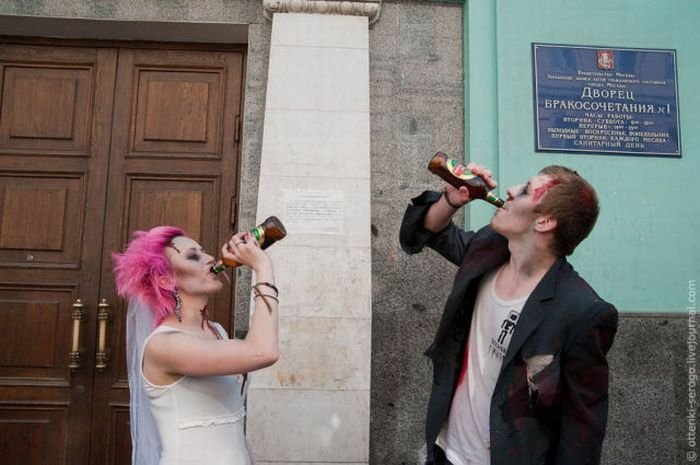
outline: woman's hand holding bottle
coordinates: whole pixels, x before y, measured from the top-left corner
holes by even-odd
[[[231,239],[224,245],[221,250],[223,258],[245,265],[257,272],[263,271],[266,268],[271,268],[272,263],[270,257],[261,248],[257,240],[250,235],[252,234],[245,232],[239,232],[231,237]]]

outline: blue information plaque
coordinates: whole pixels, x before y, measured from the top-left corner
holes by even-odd
[[[533,49],[534,94],[535,100],[536,151],[578,152],[648,156],[681,157],[675,51],[667,50],[555,45],[534,43]]]

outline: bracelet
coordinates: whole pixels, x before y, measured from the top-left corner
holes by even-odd
[[[279,301],[277,297],[270,294],[263,294],[259,292],[256,287],[255,291],[255,295],[253,299],[255,299],[259,297],[262,297],[262,299],[270,314],[272,314],[273,310],[268,301],[267,298],[268,297],[276,301],[279,306]]]
[[[274,291],[276,296],[280,295],[279,294],[278,288],[273,284],[268,282],[259,282],[253,285],[253,286],[257,291],[257,287],[263,285],[261,286],[265,286],[273,290]]]
[[[254,297],[254,299],[258,297],[263,297],[264,300],[266,296],[274,300],[279,304],[279,300],[277,297],[270,294],[256,294]]]
[[[446,190],[442,190],[442,195],[446,202],[449,206],[456,210],[457,210],[462,207],[454,204],[450,201]]]

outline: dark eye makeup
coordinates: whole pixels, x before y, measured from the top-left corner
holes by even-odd
[[[520,192],[519,191],[518,196],[524,196],[529,195],[529,191],[530,183],[529,180],[522,188]]]
[[[186,259],[196,261],[201,261],[205,252],[203,248],[197,249],[193,247],[187,250],[185,255]]]

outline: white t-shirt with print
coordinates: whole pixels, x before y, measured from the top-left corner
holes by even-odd
[[[466,355],[467,366],[462,368],[460,379],[452,403],[448,421],[443,427],[435,443],[444,450],[449,461],[456,465],[490,465],[490,411],[491,399],[503,360],[522,309],[528,296],[510,301],[499,299],[495,292],[496,270],[485,276],[480,286],[475,304],[467,346],[468,351]]]

